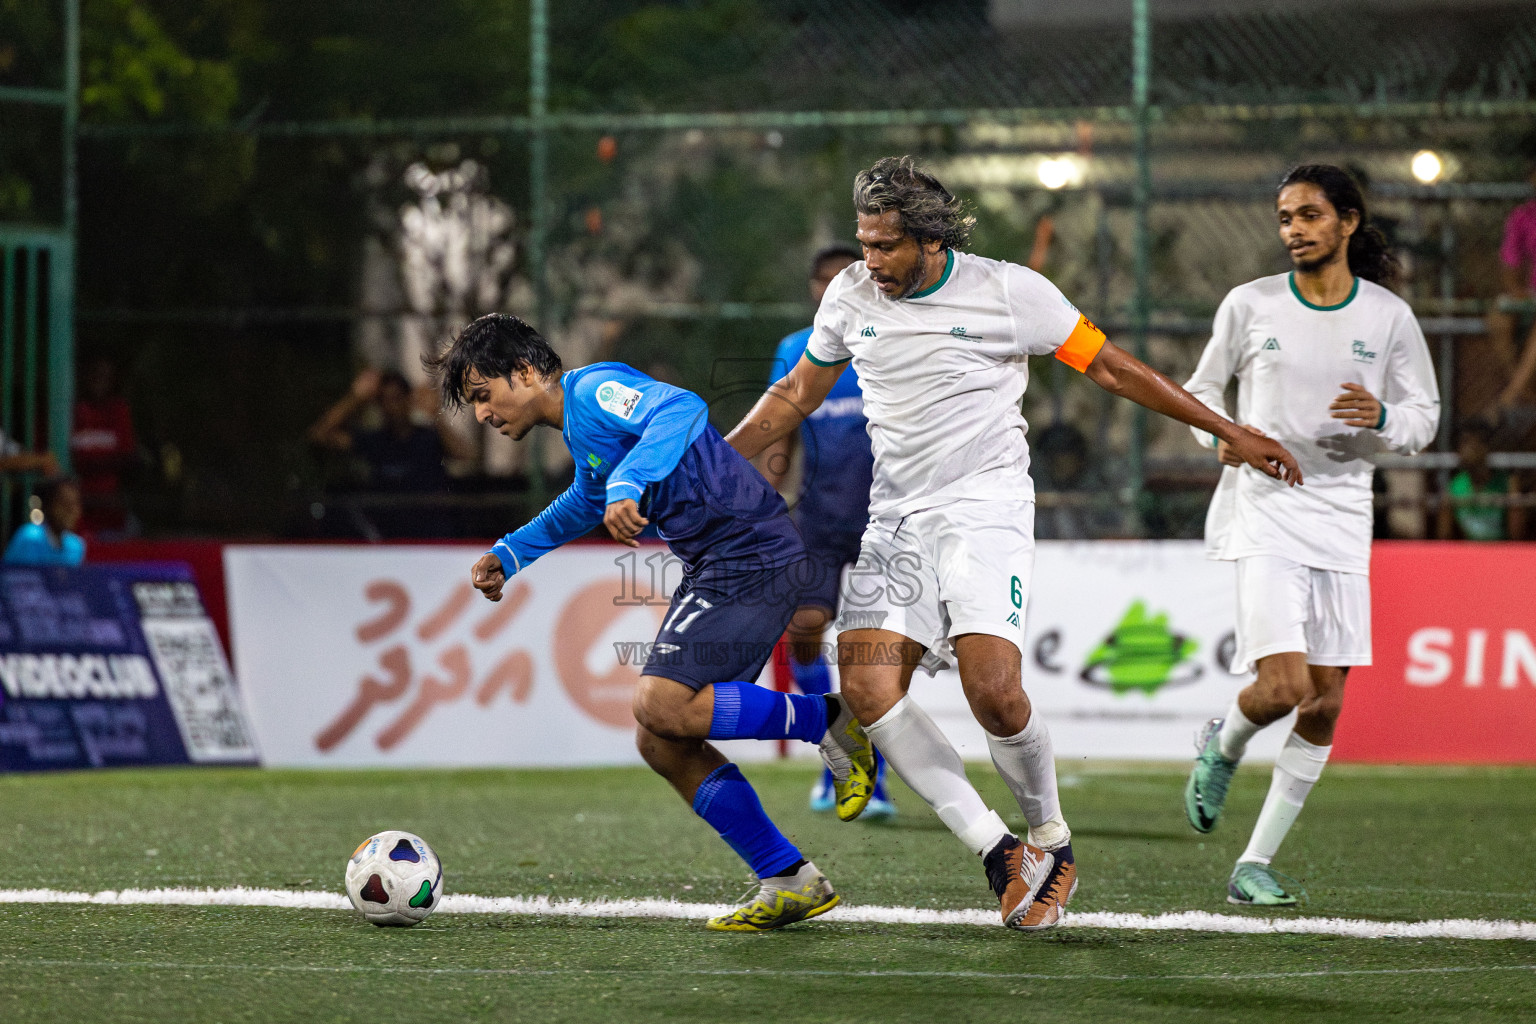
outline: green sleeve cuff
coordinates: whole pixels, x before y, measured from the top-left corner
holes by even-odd
[[[1381,411],[1378,420],[1372,429],[1380,431],[1384,426],[1387,418],[1387,406],[1382,402]]]
[[[804,354],[806,359],[818,366],[827,367],[839,365],[849,362],[849,359],[845,359],[829,361],[823,361],[812,354],[807,350]]]

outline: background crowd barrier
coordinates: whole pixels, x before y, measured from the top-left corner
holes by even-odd
[[[0,567],[0,771],[185,763],[254,764],[259,755],[239,692],[189,569],[181,564],[67,568]]]
[[[1353,761],[1447,763],[1536,762],[1536,551],[1519,544],[1474,545],[1400,542],[1376,545],[1372,578],[1375,665],[1351,673],[1334,756]]]
[[[235,656],[267,763],[290,765],[563,765],[636,763],[629,696],[681,568],[663,549],[580,545],[556,552],[511,581],[501,604],[485,603],[467,584],[478,547],[362,546],[231,546],[225,552]],[[1190,758],[1193,735],[1203,720],[1222,713],[1248,677],[1229,671],[1234,642],[1232,565],[1207,560],[1194,542],[1041,542],[1029,594],[1023,669],[1026,689],[1051,726],[1059,758]],[[1373,575],[1376,665],[1353,671],[1335,750],[1341,761],[1536,762],[1536,553],[1517,546],[1385,543],[1376,546]],[[916,676],[912,691],[970,758],[986,758],[985,739],[966,707],[956,672]],[[729,756],[749,760],[776,756],[776,744],[734,745]],[[1253,757],[1273,756],[1285,730],[1269,729],[1254,743]],[[814,756],[810,745],[790,745],[791,756]]]

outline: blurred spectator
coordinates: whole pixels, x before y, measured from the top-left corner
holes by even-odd
[[[131,534],[138,532],[122,496],[123,478],[138,462],[137,440],[128,403],[117,391],[118,377],[116,364],[109,356],[97,355],[85,361],[79,379],[79,393],[74,409],[74,423],[70,443],[71,455],[84,507],[81,528],[88,536],[102,533]]]
[[[38,472],[50,475],[58,473],[58,465],[51,451],[29,452],[0,430],[0,473],[11,472],[17,473]]]
[[[1515,503],[1519,496],[1518,479],[1514,474],[1492,470],[1488,461],[1494,428],[1487,421],[1474,419],[1463,423],[1458,450],[1459,465],[1449,484],[1448,492],[1438,511],[1437,536],[1441,539],[1460,539],[1476,541],[1495,541],[1521,539],[1524,534],[1524,509]]]
[[[12,565],[48,566],[78,566],[85,560],[85,542],[75,531],[82,514],[82,497],[79,485],[72,477],[52,477],[40,483],[36,489],[29,521],[15,532],[5,552],[4,563]]]
[[[309,430],[309,440],[320,446],[357,455],[365,470],[364,484],[372,489],[414,493],[446,492],[448,482],[444,458],[468,459],[463,440],[448,429],[441,417],[421,411],[423,416],[432,415],[431,426],[416,422],[417,410],[409,382],[397,371],[382,372],[370,369],[357,375],[348,394],[333,405]],[[359,428],[352,425],[372,406],[376,406],[381,425],[375,428]]]
[[[1031,440],[1030,469],[1039,493],[1034,530],[1038,539],[1079,540],[1091,536],[1087,506],[1077,500],[1085,496],[1089,465],[1088,439],[1074,425],[1057,419]]]
[[[1381,214],[1380,207],[1372,193],[1373,179],[1364,165],[1358,162],[1345,163],[1345,169],[1356,182],[1371,208],[1370,222],[1381,234],[1389,247],[1402,263],[1406,254],[1402,249],[1400,237],[1401,219]]]
[[[1530,397],[1526,391],[1536,373],[1536,317],[1532,316],[1531,300],[1536,291],[1536,198],[1516,207],[1506,219],[1500,254],[1502,266],[1501,293],[1488,317],[1489,333],[1497,354],[1506,366],[1513,369],[1492,413],[1501,417],[1518,405],[1530,404]],[[1536,187],[1536,133],[1526,143],[1527,171],[1530,183]],[[1523,323],[1527,331],[1523,352],[1516,356],[1515,337]]]

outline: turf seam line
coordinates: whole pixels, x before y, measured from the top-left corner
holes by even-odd
[[[654,968],[590,968],[550,969],[526,968],[424,967],[378,964],[320,965],[304,964],[198,963],[174,961],[124,961],[0,958],[0,968],[61,968],[189,971],[194,970],[256,973],[403,974],[421,975],[565,977],[573,974],[620,977],[658,974],[697,977],[814,977],[916,979],[933,978],[1010,981],[1067,981],[1142,982],[1296,980],[1358,976],[1452,974],[1536,971],[1536,964],[1325,970],[1245,973],[1117,975],[882,969],[856,970],[752,968],[728,969],[692,968],[669,966]]]
[[[1377,921],[1358,919],[1217,914],[1201,911],[1183,911],[1153,915],[1115,912],[1069,912],[1063,923],[1068,927],[1125,930],[1214,932],[1232,934],[1305,934],[1370,939],[1399,938],[1415,939],[1536,940],[1536,921],[1449,919],[1421,921]],[[259,907],[347,911],[351,906],[344,895],[332,892],[234,887],[222,889],[173,888],[108,890],[92,893],[46,889],[0,890],[0,904],[49,904]],[[730,911],[731,905],[690,903],[658,899],[589,900],[540,897],[490,897],[452,893],[443,897],[440,913],[591,918],[635,918],[699,920]],[[999,927],[995,910],[941,910],[844,904],[824,916],[828,922]]]

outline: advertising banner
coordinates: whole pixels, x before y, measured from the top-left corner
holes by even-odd
[[[1536,763],[1536,549],[1532,545],[1394,542],[1375,545],[1372,564],[1374,665],[1350,671],[1345,703],[1333,756],[1354,761],[1453,763]]]
[[[1233,697],[1252,677],[1229,672],[1235,640],[1234,565],[1206,560],[1199,542],[1039,542],[1027,608],[1023,676],[1025,689],[1050,728],[1058,760],[1093,758],[1192,760],[1193,736],[1204,722],[1225,712]],[[918,672],[912,690],[968,759],[988,758],[985,735],[967,708],[957,672],[949,671],[931,679]],[[1284,740],[1285,725],[1262,731],[1249,747],[1253,758],[1272,758]]]
[[[0,567],[0,771],[187,763],[252,764],[258,759],[253,735],[218,639],[186,566],[164,565],[64,568]]]
[[[650,583],[647,557],[671,558],[664,550],[575,545],[552,554],[509,582],[499,603],[489,603],[469,585],[469,569],[484,550],[476,547],[336,547],[230,546],[225,553],[236,667],[245,681],[266,763],[286,765],[576,765],[639,763],[630,708],[634,685],[668,603]],[[733,758],[773,757],[774,744],[747,743],[731,749]]]
[[[232,546],[225,551],[235,655],[267,764],[291,765],[563,765],[635,763],[631,692],[682,569],[664,549],[577,544],[553,553],[510,581],[500,604],[487,603],[467,583],[480,548]],[[1205,560],[1197,543],[1043,543],[1029,599],[1024,670],[1027,689],[1052,728],[1059,757],[1190,758],[1195,728],[1224,709],[1244,680],[1226,671],[1232,643],[1232,568]],[[970,714],[956,672],[916,678],[912,691],[969,757],[986,758],[985,737]],[[777,743],[728,744],[728,756],[746,761],[777,756]],[[1272,756],[1284,737],[1279,728],[1255,741],[1254,757]],[[791,755],[815,757],[811,745],[789,744]]]

